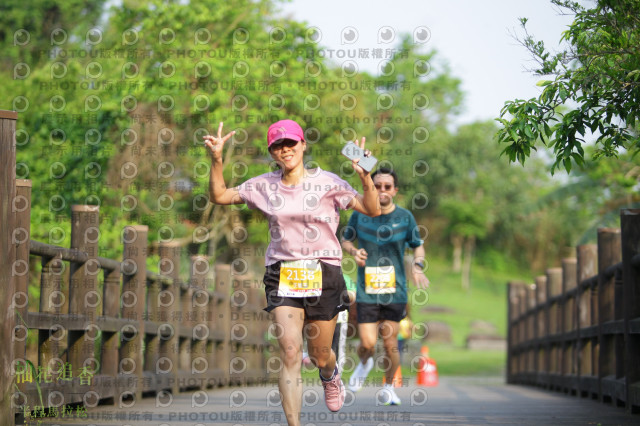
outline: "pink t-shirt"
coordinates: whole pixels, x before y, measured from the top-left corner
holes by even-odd
[[[284,260],[319,259],[334,265],[341,265],[342,252],[336,233],[339,222],[339,209],[345,209],[357,193],[347,182],[332,173],[323,170],[319,168],[307,170],[308,174],[302,183],[295,186],[288,186],[281,183],[282,172],[278,171],[267,173],[248,180],[237,187],[240,195],[249,208],[262,210],[269,223],[270,242],[266,251],[265,266]]]

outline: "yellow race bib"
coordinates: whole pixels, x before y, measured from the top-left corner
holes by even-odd
[[[396,292],[396,286],[395,271],[393,265],[388,266],[370,267],[365,267],[365,293],[370,294],[388,294]]]
[[[317,260],[297,260],[295,261],[282,261],[280,267],[280,280],[278,290],[278,296],[285,297],[313,297],[320,296],[322,291],[322,271],[320,262]]]

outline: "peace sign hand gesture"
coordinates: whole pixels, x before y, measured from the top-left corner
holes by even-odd
[[[212,157],[212,161],[217,162],[222,162],[222,152],[224,144],[227,140],[235,134],[235,131],[231,131],[224,136],[222,136],[223,122],[220,122],[217,134],[217,136],[207,135],[203,137],[205,145],[208,147]]]

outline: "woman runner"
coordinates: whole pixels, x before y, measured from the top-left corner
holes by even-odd
[[[334,174],[319,168],[305,169],[302,158],[307,147],[302,128],[293,120],[280,120],[269,127],[267,134],[268,151],[280,169],[255,177],[234,188],[227,188],[223,178],[222,150],[226,141],[234,135],[233,131],[223,136],[223,122],[219,125],[217,136],[208,135],[203,138],[212,158],[209,188],[212,203],[225,205],[246,203],[247,207],[261,210],[269,222],[270,243],[266,251],[264,280],[267,305],[265,311],[272,312],[283,367],[279,379],[279,388],[283,408],[289,425],[299,425],[302,400],[301,364],[304,326],[310,358],[319,371],[327,407],[332,411],[338,411],[344,403],[345,389],[336,364],[336,355],[331,347],[337,314],[349,308],[349,300],[341,267],[342,252],[336,233],[339,220],[339,209],[352,209],[372,217],[380,214],[378,195],[369,173],[360,167],[356,159],[351,164],[363,183],[363,194],[359,194],[345,181]],[[358,145],[364,150],[365,140],[364,136]]]

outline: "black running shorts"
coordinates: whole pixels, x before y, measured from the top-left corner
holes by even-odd
[[[361,303],[357,303],[357,323],[373,323],[385,320],[400,322],[407,315],[406,308],[406,303],[375,304]]]
[[[264,281],[267,306],[264,310],[270,312],[275,308],[279,306],[289,306],[301,308],[305,311],[305,319],[310,320],[331,320],[341,311],[349,309],[349,297],[347,292],[346,285],[342,272],[341,266],[336,266],[320,261],[322,272],[322,291],[320,296],[310,297],[282,297],[277,294],[280,278],[280,261],[267,266],[263,281]]]

